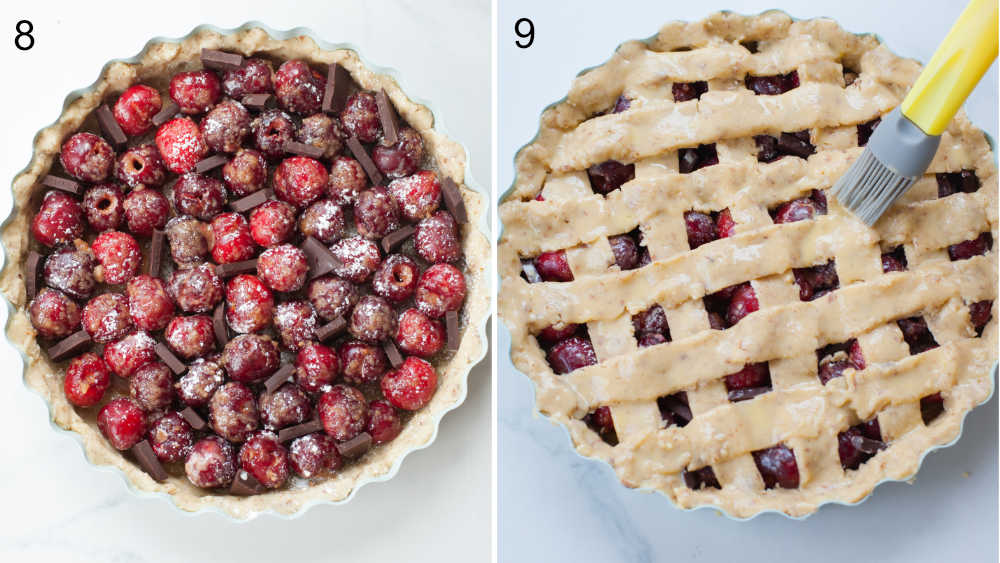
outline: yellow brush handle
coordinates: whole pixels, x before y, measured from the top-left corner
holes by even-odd
[[[998,0],[971,0],[921,73],[901,105],[901,113],[929,135],[941,135],[961,105],[997,56],[998,50]]]

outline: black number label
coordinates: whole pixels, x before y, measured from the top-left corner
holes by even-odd
[[[515,44],[520,48],[525,49],[529,47],[533,44],[535,31],[533,22],[527,18],[520,18],[515,23],[514,30],[516,35],[527,41],[523,43],[519,40],[515,40]],[[522,24],[526,24],[527,28],[527,32],[522,32]]]
[[[19,20],[15,27],[17,34],[15,37],[14,42],[17,49],[24,51],[30,50],[35,45],[35,40],[31,33],[33,30],[33,24],[28,20]]]

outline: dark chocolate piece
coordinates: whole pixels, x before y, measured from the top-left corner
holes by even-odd
[[[442,195],[444,199],[446,207],[450,211],[457,223],[463,224],[468,222],[468,216],[463,197],[459,188],[451,178],[445,176],[441,183]]]
[[[83,187],[78,181],[51,175],[46,175],[41,179],[41,184],[62,191],[75,195],[80,195],[83,191]]]
[[[270,189],[263,189],[252,193],[242,198],[230,202],[229,205],[232,210],[241,213],[245,213],[253,209],[269,200],[273,193]]]
[[[383,349],[390,363],[394,369],[399,367],[403,363],[403,359],[399,351],[391,340],[383,343]]]
[[[128,138],[113,116],[111,110],[106,103],[97,109],[96,115],[100,128],[109,139],[110,143],[117,149],[121,149],[127,142]]]
[[[169,349],[165,343],[161,342],[155,345],[155,352],[160,359],[177,375],[183,374],[186,369],[186,365]]]
[[[347,323],[343,317],[338,317],[328,323],[318,328],[315,332],[317,339],[321,342],[325,341],[341,333],[346,327]]]
[[[385,236],[381,241],[381,246],[384,253],[389,254],[403,243],[407,239],[414,234],[415,228],[411,225],[406,225]]]
[[[530,283],[539,283],[543,281],[543,280],[531,260],[522,261],[522,270],[526,279]]]
[[[450,352],[454,352],[458,350],[460,341],[458,315],[456,311],[447,311],[445,316],[447,337],[447,350]]]
[[[295,371],[295,367],[291,364],[284,364],[281,368],[265,381],[264,385],[267,392],[272,393],[285,383],[290,380]]]
[[[216,265],[216,275],[222,278],[228,278],[240,274],[251,273],[255,273],[257,269],[257,258],[238,262],[236,262]]]
[[[153,277],[159,277],[163,256],[165,237],[165,231],[158,229],[154,229],[151,240],[149,275]]]
[[[61,361],[90,346],[92,342],[88,333],[83,329],[72,334],[61,340],[48,349],[48,354],[51,361]]]
[[[244,470],[239,470],[234,480],[229,489],[230,494],[242,496],[250,496],[260,494],[266,491],[266,488],[255,478],[248,472]]]
[[[337,448],[341,456],[347,458],[357,458],[364,454],[370,447],[372,443],[372,437],[366,432],[364,432],[349,440],[337,444]]]
[[[309,267],[309,280],[331,272],[341,265],[340,261],[337,258],[323,243],[313,237],[306,237],[302,244],[302,250],[306,254]]]
[[[322,103],[322,111],[326,113],[339,113],[344,109],[350,87],[351,78],[347,70],[336,63],[331,63],[328,68],[327,78]]]
[[[250,109],[259,110],[264,110],[272,98],[272,94],[262,93],[257,93],[255,94],[249,94],[245,96],[242,101],[243,105]]]
[[[284,150],[286,153],[298,155],[316,159],[322,158],[324,150],[313,145],[294,141],[287,141],[284,146]]]
[[[243,56],[239,54],[210,49],[203,48],[201,52],[201,62],[204,67],[224,71],[238,69],[243,63]]]
[[[141,468],[155,480],[159,482],[163,482],[167,479],[168,475],[153,450],[148,440],[143,440],[131,447],[131,450]]]
[[[167,100],[165,104],[159,112],[153,116],[152,121],[154,126],[159,127],[174,117],[180,110],[179,106],[171,100]]]
[[[355,136],[351,136],[346,143],[348,148],[367,174],[373,185],[377,186],[382,184],[383,177],[369,155]]]
[[[194,168],[194,172],[201,174],[208,172],[225,164],[228,160],[227,155],[221,154],[216,154],[199,161]]]
[[[43,262],[43,257],[35,251],[30,251],[26,261],[25,280],[27,300],[31,300],[36,296],[39,288],[39,279]]]
[[[278,441],[282,443],[316,432],[323,431],[324,427],[322,423],[318,418],[295,426],[283,428],[278,433]]]
[[[379,118],[382,125],[385,143],[390,146],[395,145],[398,141],[398,117],[394,107],[383,87],[376,95],[376,100]]]
[[[213,313],[213,327],[218,349],[221,351],[229,340],[229,335],[224,316],[225,312],[225,302],[218,304]]]
[[[181,416],[195,431],[200,431],[207,428],[207,424],[203,417],[191,407],[188,407],[179,412]]]

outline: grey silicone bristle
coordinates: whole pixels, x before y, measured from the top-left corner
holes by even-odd
[[[881,122],[872,134],[866,147],[862,154],[836,183],[832,191],[839,202],[854,213],[869,226],[873,225],[889,206],[908,189],[926,170],[932,160],[940,141],[940,137],[927,134],[903,115],[898,107],[882,118]]]

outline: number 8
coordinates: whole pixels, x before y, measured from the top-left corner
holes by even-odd
[[[31,33],[33,30],[33,24],[28,20],[19,20],[15,27],[17,34],[14,39],[15,47],[20,50],[25,51],[29,50],[34,46],[35,40]],[[27,37],[27,45],[23,47],[21,39]],[[27,28],[26,30],[22,30],[22,26],[26,24]]]

